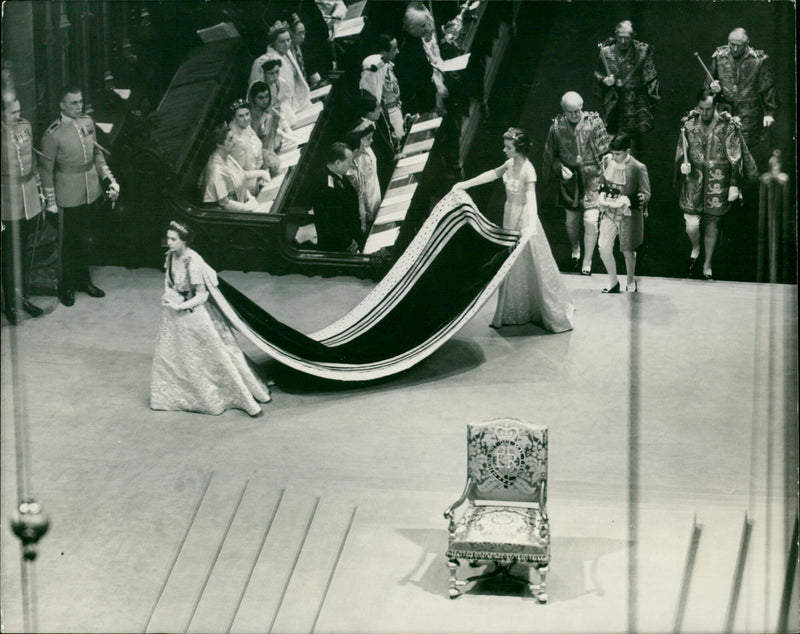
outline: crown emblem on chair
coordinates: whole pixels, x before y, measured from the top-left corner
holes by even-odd
[[[516,479],[521,467],[523,456],[518,445],[511,441],[501,441],[493,448],[489,465],[490,473],[506,488],[511,487]]]

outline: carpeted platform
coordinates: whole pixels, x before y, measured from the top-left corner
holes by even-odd
[[[452,340],[424,363],[396,377],[361,385],[314,381],[267,360],[263,369],[276,380],[272,401],[259,419],[234,410],[217,417],[149,410],[149,375],[163,279],[159,271],[100,268],[93,278],[109,295],[98,301],[79,293],[75,306],[2,329],[2,619],[5,632],[22,629],[19,544],[7,527],[17,499],[14,416],[21,413],[29,431],[32,491],[53,519],[35,567],[39,631],[62,632],[194,631],[199,632],[623,632],[633,623],[643,632],[672,631],[693,522],[703,525],[682,631],[723,631],[745,513],[754,524],[735,623],[735,631],[775,631],[797,491],[797,287],[643,278],[638,295],[601,295],[605,276],[565,276],[577,310],[575,331],[554,336],[531,326],[491,330],[492,301]],[[447,598],[445,506],[459,497],[465,477],[465,423],[509,415],[550,426],[549,507],[553,537],[548,605],[540,605],[520,589],[483,584],[453,602]],[[223,272],[223,276],[281,320],[306,333],[318,330],[349,311],[373,286],[368,281]],[[633,455],[629,451],[629,415],[639,416]],[[637,478],[628,477],[631,454],[638,464]],[[15,374],[11,359],[12,336],[19,355]],[[631,556],[636,593],[628,593]],[[629,491],[640,499],[631,513]]]

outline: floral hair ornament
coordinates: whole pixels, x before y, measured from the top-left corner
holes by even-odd
[[[234,115],[239,108],[249,108],[249,103],[244,99],[238,99],[231,105],[231,111]]]
[[[514,141],[518,141],[526,136],[526,134],[523,129],[512,127],[505,132],[504,137]]]
[[[278,35],[284,32],[288,32],[290,27],[286,21],[278,20],[271,26],[268,33],[268,37],[272,40]]]

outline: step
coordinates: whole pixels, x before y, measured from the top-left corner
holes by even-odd
[[[184,631],[189,626],[194,608],[201,596],[205,582],[213,567],[214,556],[224,539],[228,524],[236,508],[241,492],[243,483],[241,479],[231,480],[210,475],[205,485],[205,494],[198,490],[198,505],[175,532],[176,550],[177,555],[171,568],[165,570],[165,578],[163,586],[156,598],[145,631],[154,632]]]
[[[242,498],[227,534],[188,630],[190,632],[227,632],[233,622],[237,609],[250,581],[250,574],[262,548],[280,504],[283,492],[251,480],[246,485]]]
[[[275,618],[283,596],[303,544],[306,533],[319,500],[313,495],[287,487],[282,496],[269,531],[263,539],[263,544],[254,565],[250,566],[249,581],[234,616],[229,632],[268,632]]]
[[[312,632],[327,595],[327,591],[354,519],[356,508],[351,502],[327,494],[321,498],[290,581],[271,631],[288,634]]]

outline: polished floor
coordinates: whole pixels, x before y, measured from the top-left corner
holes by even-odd
[[[217,417],[148,409],[149,372],[160,309],[161,272],[105,267],[93,275],[108,297],[95,301],[80,293],[72,309],[50,303],[51,314],[2,329],[2,568],[0,572],[3,631],[21,631],[24,626],[19,543],[7,528],[19,494],[32,494],[52,518],[35,564],[27,566],[36,605],[34,627],[44,632],[612,632],[723,632],[730,617],[737,632],[776,631],[797,494],[797,288],[793,286],[642,278],[638,295],[601,295],[605,276],[564,276],[577,308],[575,331],[552,336],[532,326],[492,330],[492,299],[458,335],[424,363],[399,376],[376,383],[343,385],[309,379],[262,359],[274,380],[273,401],[258,419],[234,410]],[[522,588],[484,584],[454,601],[447,599],[445,506],[459,497],[465,478],[465,423],[509,416],[546,424],[550,431],[549,508],[553,538],[548,604],[540,605]],[[223,272],[224,277],[288,324],[310,333],[341,317],[372,288],[369,281]],[[694,524],[702,528],[681,623],[675,623]],[[752,527],[736,610],[731,616],[731,598],[745,517]],[[15,421],[26,428],[29,487],[19,488]],[[798,628],[796,582],[788,630]]]

